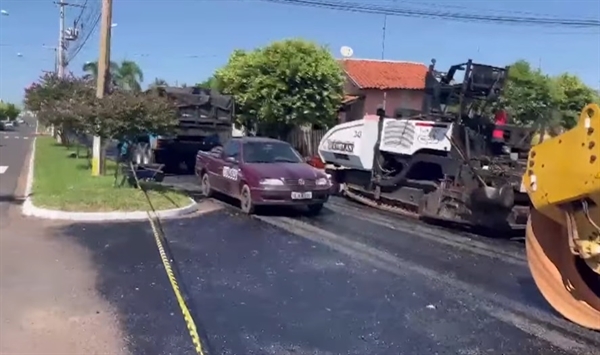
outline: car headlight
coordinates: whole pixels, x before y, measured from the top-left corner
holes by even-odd
[[[283,186],[284,184],[284,182],[280,179],[275,179],[269,178],[271,179],[264,179],[260,180],[260,185],[269,186]]]
[[[319,186],[326,186],[330,183],[328,178],[320,178],[316,180],[316,185]]]

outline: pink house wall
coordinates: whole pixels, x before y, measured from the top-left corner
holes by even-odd
[[[385,91],[385,108],[388,115],[393,116],[396,109],[398,108],[418,110],[422,109],[424,96],[424,92],[415,90],[394,89]],[[384,103],[384,91],[382,90],[368,89],[370,90],[363,90],[365,97],[364,114],[376,114],[377,107]]]
[[[351,105],[347,106],[345,112],[340,113],[339,118],[339,122],[345,122],[357,120],[368,114],[376,114],[377,108],[384,103],[384,94],[382,90],[370,89],[368,90],[363,90],[359,93],[354,92],[354,94],[359,94],[365,97],[356,101]],[[388,116],[393,117],[397,108],[420,110],[422,109],[423,102],[425,95],[422,91],[397,89],[386,91],[385,102],[385,106]]]

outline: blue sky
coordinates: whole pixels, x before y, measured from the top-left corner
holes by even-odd
[[[335,56],[339,56],[339,48],[344,45],[352,46],[356,58],[381,58],[383,16],[281,5],[253,0],[114,0],[113,22],[119,25],[113,29],[112,60],[132,59],[139,63],[145,73],[145,84],[157,77],[173,82],[193,84],[201,81],[226,62],[231,51],[237,48],[251,49],[279,39],[298,37],[310,39],[329,46]],[[550,74],[555,74],[567,71],[580,76],[587,84],[596,88],[600,86],[600,30],[575,30],[556,27],[548,28],[465,23],[420,18],[388,17],[387,24],[385,58],[429,63],[431,58],[436,58],[441,69],[471,58],[478,62],[500,65],[506,65],[518,59],[526,59]],[[0,0],[0,8],[9,12],[9,16],[0,16],[0,99],[21,102],[24,87],[36,80],[42,70],[53,70],[53,51],[45,49],[41,45],[56,45],[58,34],[58,9],[51,0]],[[501,11],[508,15],[525,12],[572,18],[600,18],[600,0],[518,0],[456,1],[448,0],[406,1],[396,0],[396,4],[417,5],[430,9],[444,9],[461,11],[463,7],[484,11]],[[83,62],[96,60],[99,42],[96,30],[85,47],[70,64],[69,70],[80,74]],[[72,22],[79,10],[71,7],[66,16]],[[365,2],[393,3],[393,0],[361,0]],[[84,0],[70,0],[76,3]]]

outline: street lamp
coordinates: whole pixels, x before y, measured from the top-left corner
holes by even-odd
[[[58,48],[53,46],[49,46],[44,44],[43,43],[42,48],[54,51],[54,62],[55,72],[59,73],[58,72]]]

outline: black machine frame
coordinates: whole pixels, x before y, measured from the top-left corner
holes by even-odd
[[[485,115],[486,109],[499,99],[510,69],[475,63],[471,59],[464,63],[451,66],[447,73],[435,71],[435,60],[431,61],[426,80],[426,91],[428,98],[424,103],[422,112],[406,117],[396,111],[396,118],[430,120],[455,123],[449,137],[453,148],[446,154],[419,153],[405,158],[404,167],[397,174],[390,176],[383,171],[381,162],[385,159],[385,154],[379,150],[386,112],[380,108],[377,113],[379,117],[378,136],[374,148],[374,162],[367,186],[346,181],[345,193],[356,200],[378,207],[421,218],[440,220],[475,226],[514,230],[524,227],[529,209],[529,199],[520,189],[532,132],[528,129],[505,124],[499,126]],[[442,175],[432,179],[411,179],[409,175],[412,170],[423,163],[437,166]],[[502,129],[503,139],[495,141],[491,132]],[[458,71],[465,71],[462,82],[455,82]],[[451,107],[456,108],[455,112],[448,112]]]

